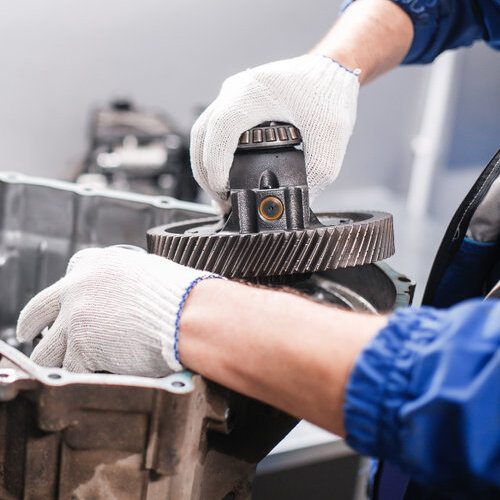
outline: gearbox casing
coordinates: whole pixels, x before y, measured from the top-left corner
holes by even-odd
[[[31,346],[17,344],[14,332],[18,312],[32,296],[61,277],[72,254],[85,247],[126,243],[145,247],[145,231],[152,226],[215,216],[208,207],[161,197],[153,197],[89,189],[78,185],[9,174],[0,174],[0,401],[0,499],[74,499],[117,498],[121,500],[168,499],[249,499],[256,465],[295,425],[296,420],[268,406],[223,388],[187,371],[160,379],[99,374],[72,374],[60,369],[46,369],[34,365],[24,353],[29,354]],[[413,289],[408,279],[381,263],[316,273],[298,286],[303,293],[356,310],[377,312],[408,304]]]

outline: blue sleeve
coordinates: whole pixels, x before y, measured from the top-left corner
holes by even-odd
[[[445,310],[427,308],[398,310],[390,316],[388,324],[358,356],[348,382],[345,395],[344,417],[348,443],[359,452],[388,460],[417,481],[425,484],[451,486],[460,490],[476,490],[487,485],[500,487],[500,300],[492,299],[485,301],[474,299]]]
[[[411,18],[414,28],[414,41],[402,64],[425,63],[433,61],[443,51],[454,48],[471,45],[476,40],[484,40],[493,48],[500,49],[500,0],[391,0],[402,8]],[[343,10],[355,0],[345,0],[342,6]]]

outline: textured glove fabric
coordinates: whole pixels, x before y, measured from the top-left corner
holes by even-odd
[[[177,330],[181,309],[192,287],[200,280],[214,275],[182,266],[161,257],[115,247],[102,249],[88,249],[80,251],[71,259],[65,276],[57,282],[34,297],[21,312],[18,323],[17,336],[21,342],[30,341],[47,327],[43,338],[31,354],[34,362],[47,367],[63,367],[71,371],[82,372],[106,371],[112,373],[151,376],[163,376],[183,368],[176,355]]]
[[[236,74],[225,81],[217,98],[203,113],[194,125],[191,132],[191,162],[195,178],[214,200],[222,202],[227,199],[229,186],[228,179],[231,166],[240,135],[246,130],[265,121],[280,121],[292,123],[301,131],[309,185],[312,197],[335,179],[339,172],[355,122],[359,84],[357,76],[334,61],[321,55],[305,55],[297,58],[270,63]]]

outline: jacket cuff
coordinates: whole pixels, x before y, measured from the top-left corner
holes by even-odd
[[[415,26],[421,24],[423,25],[432,23],[437,15],[439,2],[427,2],[420,0],[390,0],[404,10],[409,16]],[[343,13],[345,9],[356,0],[344,0],[341,5],[340,9],[340,13]]]
[[[409,386],[412,368],[415,360],[424,347],[434,340],[443,326],[443,313],[433,308],[425,307],[417,309],[408,308],[398,310],[389,317],[388,323],[364,349],[356,359],[346,387],[344,409],[344,422],[347,435],[346,440],[349,445],[362,454],[389,459],[399,456],[400,446],[399,431],[401,427],[398,414],[401,407],[411,396]]]

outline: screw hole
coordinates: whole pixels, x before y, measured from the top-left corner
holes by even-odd
[[[405,277],[400,276],[399,278],[398,276],[398,280],[402,282],[406,282],[407,283],[411,281],[411,280]]]
[[[265,220],[272,221],[279,219],[283,213],[284,209],[283,205],[280,199],[276,197],[272,196],[268,196],[261,201],[259,205],[259,213],[261,217]]]
[[[172,381],[172,386],[177,388],[181,388],[185,387],[185,383],[181,381],[174,381],[173,383]]]
[[[9,374],[7,373],[0,373],[0,377],[2,378],[6,378],[9,377]]]
[[[61,379],[61,375],[60,375],[56,373],[52,373],[48,375],[49,378],[54,379]]]

